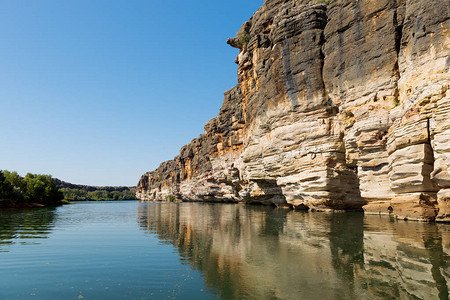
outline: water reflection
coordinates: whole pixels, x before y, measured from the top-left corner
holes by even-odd
[[[55,208],[34,208],[30,209],[10,209],[0,210],[0,252],[8,252],[8,246],[15,243],[26,244],[36,244],[38,239],[47,238],[48,234],[52,231],[55,214]]]
[[[450,226],[399,221],[359,214],[338,214],[308,213],[254,206],[185,203],[178,204],[144,205],[139,207],[139,223],[165,243],[169,243],[175,246],[185,261],[203,273],[206,284],[211,288],[215,288],[223,299],[393,299],[448,299],[450,276],[449,258],[450,242]]]

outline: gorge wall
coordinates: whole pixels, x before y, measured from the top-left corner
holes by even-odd
[[[162,163],[159,168],[142,176],[137,187],[137,197],[145,201],[209,201],[258,203],[314,210],[350,210],[363,208],[367,213],[391,214],[403,219],[450,221],[450,3],[446,0],[427,1],[423,0],[332,0],[328,5],[316,0],[265,0],[264,4],[227,44],[240,49],[236,62],[238,66],[238,84],[227,92],[218,116],[207,122],[204,133],[182,148],[179,155],[172,160]]]

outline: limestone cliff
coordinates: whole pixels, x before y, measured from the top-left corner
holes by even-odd
[[[450,46],[450,3],[446,0],[427,1],[423,0],[333,0],[327,5],[315,0],[266,0],[264,4],[227,44],[240,49],[236,62],[238,66],[238,85],[226,92],[224,102],[217,117],[207,123],[203,134],[181,149],[179,156],[162,164],[157,170],[144,174],[139,182],[137,196],[145,201],[222,201],[270,204],[317,210],[348,210],[364,208],[366,212],[391,214],[406,219],[450,221],[450,215]]]

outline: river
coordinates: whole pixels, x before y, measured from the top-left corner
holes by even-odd
[[[0,211],[0,299],[424,299],[448,299],[450,283],[450,225],[399,221],[386,217],[368,216],[358,213],[307,213],[269,207],[231,204],[204,204],[200,203],[158,204],[131,202],[86,203],[53,208],[11,209]]]

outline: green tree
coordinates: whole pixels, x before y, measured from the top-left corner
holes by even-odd
[[[121,193],[123,193],[121,201],[122,200],[137,200],[136,195],[135,193],[129,190],[125,190]]]
[[[92,192],[90,192],[88,193],[88,197],[92,200],[98,201],[105,200],[109,200],[109,192],[105,190],[96,190]]]
[[[13,186],[8,182],[3,172],[3,171],[0,170],[0,200],[5,200],[9,199],[11,195],[13,190]]]
[[[86,200],[88,196],[88,192],[84,190],[80,189],[72,189],[72,193],[74,194],[74,200],[78,201],[82,200]]]
[[[84,190],[80,189],[63,188],[61,191],[63,192],[64,198],[68,200],[79,201],[83,201],[88,200],[88,192]]]
[[[114,191],[110,192],[110,199],[113,200],[123,200],[123,197],[121,192],[117,191]]]
[[[7,170],[3,171],[7,180],[9,181],[11,185],[18,188],[22,190],[25,190],[26,186],[26,184],[23,177],[22,177],[16,172],[5,171]]]
[[[12,188],[12,190],[7,198],[12,201],[15,202],[24,202],[25,200],[26,184],[23,177],[22,177],[16,172],[10,172],[5,170],[3,172],[5,176],[6,180]]]
[[[25,201],[28,202],[36,202],[44,204],[52,204],[50,205],[58,204],[64,198],[62,193],[56,185],[52,179],[50,175],[38,175],[29,173],[25,176],[24,180],[26,184]]]
[[[102,189],[99,189],[89,192],[83,189],[74,188],[74,189],[67,188],[63,188],[62,190],[65,199],[69,200],[78,201],[83,201],[92,200],[96,201],[111,200],[137,200],[135,193],[127,189],[123,189],[122,191],[118,190],[112,190],[110,191]]]

